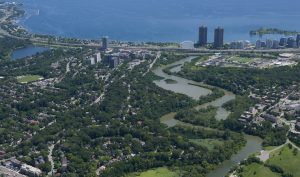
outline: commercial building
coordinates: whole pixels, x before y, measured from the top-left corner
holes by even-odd
[[[230,44],[230,48],[233,49],[245,49],[245,48],[247,45],[246,41],[238,41],[236,42],[231,42]]]
[[[198,44],[201,48],[202,47],[207,45],[207,28],[206,26],[202,26],[200,27],[199,28],[199,39]]]
[[[262,48],[266,48],[266,42],[262,41],[261,44],[261,46]]]
[[[273,44],[272,48],[274,49],[278,49],[279,47],[279,41],[277,40],[273,40]]]
[[[262,48],[262,44],[261,40],[257,40],[256,43],[256,47],[254,48],[258,49],[261,49]]]
[[[101,54],[100,52],[94,54],[90,57],[86,59],[88,59],[88,64],[95,65],[97,63],[98,63],[102,61]]]
[[[297,47],[297,43],[295,39],[293,38],[295,37],[289,37],[287,40],[287,47],[289,48],[293,48]]]
[[[269,39],[267,39],[266,42],[266,48],[271,49],[273,46],[273,41]]]
[[[108,48],[108,37],[106,36],[104,37],[103,37],[101,41],[102,41],[102,48],[100,49],[104,50],[107,50]]]
[[[279,44],[280,46],[285,47],[287,46],[287,38],[281,38]]]
[[[299,45],[300,41],[300,34],[297,34],[296,39],[297,46],[300,47]]]
[[[96,58],[93,57],[89,58],[89,60],[91,65],[95,65],[96,61],[95,63],[95,59]]]
[[[102,58],[101,57],[101,53],[99,52],[93,55],[93,56],[95,59],[96,64],[97,63],[101,62]]]
[[[215,29],[214,34],[214,48],[218,49],[223,48],[224,42],[224,29],[220,27],[219,27]]]
[[[119,65],[120,61],[119,57],[115,56],[110,56],[109,59],[109,64],[110,68],[115,68]]]

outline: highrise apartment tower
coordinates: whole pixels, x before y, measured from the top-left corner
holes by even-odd
[[[219,49],[223,47],[224,43],[224,29],[220,27],[219,27],[215,29],[214,36],[214,48]]]
[[[200,26],[199,29],[199,39],[198,43],[200,47],[201,46],[202,47],[207,45],[207,27],[205,26]]]

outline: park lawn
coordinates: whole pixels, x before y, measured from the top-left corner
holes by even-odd
[[[289,148],[288,146],[284,146],[282,149],[278,150],[271,154],[271,158],[267,161],[267,163],[272,164],[279,166],[286,172],[288,172],[294,175],[294,177],[299,177],[300,175],[300,167],[299,169],[300,161],[300,152],[298,152],[296,156],[293,153],[294,148],[290,149]]]
[[[198,66],[194,65],[196,66],[192,66],[188,69],[190,70],[195,71],[205,70],[206,69],[202,66]]]
[[[166,167],[163,167],[159,168],[153,169],[140,173],[133,173],[127,176],[128,177],[179,177],[178,173],[175,170],[175,172],[170,170]]]
[[[28,83],[37,81],[43,79],[43,77],[38,75],[26,75],[22,76],[18,76],[17,78],[17,81],[20,83]]]
[[[280,175],[271,171],[271,170],[263,165],[257,163],[253,163],[249,165],[245,167],[244,166],[244,171],[241,173],[243,177],[280,177]]]
[[[216,146],[220,145],[220,146],[224,143],[220,140],[216,139],[189,139],[189,141],[198,145],[208,148],[210,150],[211,150]]]

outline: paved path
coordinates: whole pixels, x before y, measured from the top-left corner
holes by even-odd
[[[144,76],[148,73],[149,73],[151,69],[152,69],[157,60],[161,57],[161,54],[162,53],[158,52],[156,57],[152,63],[150,65],[148,69],[142,76]]]
[[[287,140],[286,143],[283,144],[271,150],[267,151],[265,150],[261,151],[261,154],[257,156],[262,162],[266,162],[270,157],[270,154],[273,152],[278,150],[282,148],[289,143],[289,140]]]
[[[282,148],[286,145],[291,144],[292,146],[300,151],[300,148],[288,139],[287,139],[286,143],[283,144],[271,150],[267,151],[263,150],[262,152],[261,150],[261,154],[257,156],[262,162],[266,162],[270,157],[270,155],[271,153],[281,149]]]
[[[54,172],[54,163],[52,155],[53,154],[53,150],[55,146],[55,144],[54,144],[50,146],[49,149],[48,159],[51,164],[51,169],[49,173],[48,172],[48,176],[52,176]]]
[[[289,140],[287,140],[289,144],[290,144],[295,148],[300,151],[300,148],[295,144],[288,139]]]
[[[68,62],[66,66],[66,73],[70,72],[70,62]]]

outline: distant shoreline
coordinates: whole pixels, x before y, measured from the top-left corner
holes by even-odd
[[[289,30],[284,30],[276,28],[260,28],[258,29],[249,31],[250,35],[251,36],[255,36],[260,35],[258,36],[269,35],[282,35],[286,36],[291,35],[295,35],[300,34],[300,32],[299,31]]]

